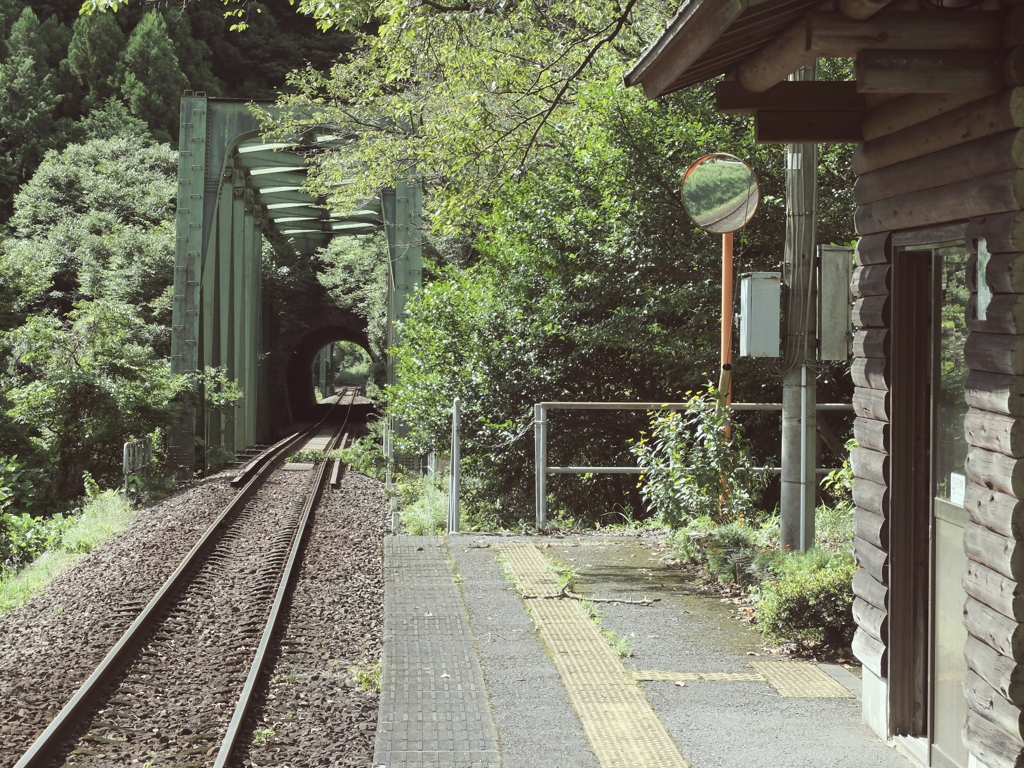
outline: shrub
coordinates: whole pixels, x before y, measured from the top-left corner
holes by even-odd
[[[774,642],[794,642],[805,648],[816,644],[824,650],[841,650],[849,647],[855,630],[851,609],[853,599],[852,579],[855,568],[852,558],[815,548],[805,553],[789,553],[780,559],[781,573],[777,579],[765,582],[756,592],[757,602],[756,613],[760,629],[767,639]]]
[[[74,522],[74,518],[58,514],[50,518],[34,517],[25,512],[18,515],[3,512],[0,516],[0,571],[14,571],[18,570],[58,543],[66,530]]]
[[[369,424],[370,432],[356,441],[353,445],[341,451],[342,461],[353,469],[381,482],[385,480],[387,468],[387,458],[383,452],[382,443],[383,419]]]
[[[738,425],[729,426],[726,413],[718,409],[715,388],[709,387],[707,391],[691,395],[683,412],[652,412],[652,435],[643,437],[631,447],[642,471],[639,486],[645,502],[669,527],[678,528],[697,518],[706,517],[717,523],[725,523],[745,516],[750,517],[767,479],[766,474],[757,471],[752,455]]]
[[[52,579],[70,565],[79,554],[90,551],[107,539],[126,528],[135,513],[127,496],[119,491],[98,492],[86,499],[84,509],[74,516],[57,515],[49,519],[33,518],[27,515],[0,515],[0,612],[20,606],[46,587]],[[20,560],[9,565],[4,563],[4,546],[10,547],[12,542],[19,546]],[[2,533],[3,523],[18,530],[15,536],[4,537]]]
[[[444,535],[447,531],[448,503],[448,494],[428,479],[424,477],[399,483],[398,490],[400,501],[400,521],[405,532],[410,535]]]

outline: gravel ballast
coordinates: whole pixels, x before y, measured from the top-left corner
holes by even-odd
[[[362,475],[349,472],[338,490],[326,489],[314,515],[293,597],[287,605],[285,628],[277,641],[237,754],[236,765],[367,766],[371,761],[378,696],[356,684],[352,669],[370,670],[380,659],[382,602],[381,545],[388,514],[381,484]],[[0,615],[0,766],[12,766],[96,666],[234,494],[226,474],[191,487],[139,513],[128,529],[80,560],[26,606]],[[261,549],[274,550],[275,533],[272,514],[247,522],[263,545],[244,545],[240,536],[185,595],[188,604],[171,612],[165,629],[156,631],[98,714],[83,724],[66,765],[140,764],[154,758],[166,764],[197,766],[211,765],[223,723],[229,718],[257,631],[261,631],[269,569],[260,563]],[[269,488],[284,512],[303,497],[311,472],[279,472]],[[200,683],[179,684],[170,673],[175,667],[197,670]],[[214,649],[225,638],[232,640],[235,656],[221,658]],[[247,603],[260,604],[260,624],[247,614]],[[151,711],[153,723],[142,724],[143,713]]]
[[[379,698],[375,690],[364,690],[355,680],[352,669],[371,670],[380,660],[382,637],[382,543],[388,520],[387,506],[381,484],[361,474],[348,471],[337,490],[326,490],[318,506],[302,564],[286,617],[287,627],[276,643],[273,665],[260,688],[260,697],[245,724],[249,743],[236,751],[235,766],[363,768],[371,764]]]
[[[55,579],[48,590],[22,607],[0,615],[0,766],[13,765],[93,670],[134,619],[236,491],[230,487],[228,474],[207,479],[139,512],[127,530],[92,551]]]

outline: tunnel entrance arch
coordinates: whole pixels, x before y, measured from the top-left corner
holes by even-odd
[[[327,346],[335,342],[347,341],[356,344],[367,352],[372,360],[373,356],[365,331],[360,332],[341,325],[327,325],[312,330],[305,335],[295,347],[288,361],[286,375],[288,408],[291,421],[306,421],[311,419],[316,405],[316,401],[311,383],[314,374],[313,365],[319,353]]]
[[[181,481],[193,477],[196,467],[197,436],[202,436],[208,448],[218,446],[235,453],[273,438],[281,411],[271,399],[271,382],[288,376],[270,366],[290,366],[290,362],[268,358],[269,316],[275,311],[262,297],[261,253],[264,236],[273,232],[287,239],[298,252],[311,254],[335,237],[385,231],[389,248],[388,346],[394,341],[396,322],[403,317],[407,299],[421,282],[421,193],[418,181],[403,182],[345,214],[329,210],[324,199],[311,196],[304,188],[309,157],[324,150],[339,151],[348,140],[316,127],[288,142],[266,143],[247,101],[211,98],[186,91],[181,103],[171,370],[175,374],[194,375],[208,368],[223,367],[245,394],[242,404],[226,415],[206,411],[202,394],[182,403],[178,422],[170,432],[169,471]],[[389,362],[389,381],[393,380],[393,366]]]

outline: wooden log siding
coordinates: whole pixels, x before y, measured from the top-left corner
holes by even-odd
[[[853,347],[855,357],[862,358],[875,358],[888,360],[890,352],[889,331],[885,329],[870,329],[857,331],[854,335]]]
[[[992,253],[1012,253],[1024,251],[1024,213],[1020,212],[1007,212],[1009,213],[985,215],[972,219],[967,226],[966,235],[968,246],[976,249],[977,241],[980,237],[986,238],[988,251]]]
[[[964,424],[965,435],[970,445],[1016,458],[1024,457],[1024,420],[971,407],[965,417]]]
[[[1024,127],[1024,89],[1016,88],[961,106],[863,144],[854,152],[853,170],[858,176],[916,158],[931,154],[978,139]]]
[[[964,656],[970,670],[983,680],[1001,696],[1019,706],[1024,700],[1024,666],[1020,666],[1012,659],[999,653],[981,641],[969,635],[964,648]]]
[[[1024,541],[1024,504],[1013,496],[989,489],[976,483],[968,483],[966,490],[964,507],[971,521],[1005,537]]]
[[[964,682],[964,692],[968,705],[972,710],[981,714],[989,721],[1000,726],[1012,736],[1020,739],[1021,733],[1021,710],[1007,699],[973,671],[967,671]]]
[[[1019,621],[1024,618],[1024,597],[1020,593],[1018,583],[974,561],[968,561],[962,580],[966,592],[971,597],[1010,620]]]
[[[855,633],[852,644],[854,655],[860,660],[864,667],[870,670],[880,678],[885,678],[887,674],[886,644],[870,636],[865,630],[858,628]]]
[[[970,751],[988,768],[1017,768],[1021,755],[1024,750],[1024,744],[1005,730],[969,708],[963,730],[964,742]]]
[[[970,333],[965,346],[965,359],[970,370],[1017,376],[1024,375],[1024,336],[1006,334]]]
[[[1010,170],[975,177],[858,206],[856,217],[856,229],[859,234],[929,226],[986,214],[1017,211],[1024,207],[1024,173],[1016,167]]]
[[[883,327],[889,324],[889,295],[884,295],[860,297],[855,303],[853,309],[853,325],[860,327]]]
[[[860,329],[855,334],[852,376],[856,387],[854,397],[856,447],[852,452],[855,544],[854,556],[858,566],[853,583],[854,599],[853,614],[858,627],[852,645],[854,652],[867,669],[882,678],[887,677],[888,605],[889,424],[890,340],[889,332],[891,272],[890,266],[891,240],[886,232],[861,237],[855,250],[856,267],[851,278],[851,289],[857,299],[853,313],[853,324]]]
[[[851,451],[850,457],[852,470],[855,477],[863,478],[882,485],[888,485],[889,465],[889,458],[886,453],[867,449],[862,447],[854,447]]]
[[[917,193],[955,183],[1024,167],[1024,131],[1016,129],[952,147],[926,156],[899,163],[861,176],[857,179],[854,189],[856,201],[861,206],[911,193]]]
[[[884,516],[865,509],[857,509],[854,518],[855,535],[880,550],[888,547],[888,522]],[[885,607],[885,602],[876,602],[866,597],[874,605],[881,608]]]
[[[850,455],[854,471],[854,555],[859,567],[854,579],[854,654],[878,677],[887,677],[890,497],[889,481],[891,354],[891,265],[894,241],[905,242],[916,232],[966,224],[967,245],[975,254],[981,237],[990,255],[984,278],[993,294],[983,321],[976,319],[975,258],[968,265],[968,286],[974,296],[968,310],[967,366],[965,435],[970,445],[964,506],[969,520],[963,537],[968,563],[961,578],[967,593],[963,621],[969,636],[963,652],[968,666],[964,688],[969,710],[963,733],[968,749],[990,768],[1024,765],[1021,706],[1024,700],[1024,591],[1017,586],[1024,572],[1024,481],[1024,170],[1024,88],[1014,87],[995,94],[920,94],[873,102],[863,121],[864,142],[855,152],[858,243],[851,286],[857,299],[854,311],[854,433],[860,447]],[[1005,73],[1017,86],[1024,69],[1024,48],[1024,30],[1007,34],[1004,23]],[[1024,1],[1013,9],[1014,18],[1024,19]]]
[[[885,390],[889,390],[889,361],[881,358],[856,358],[851,368],[851,376],[856,386],[861,388]]]
[[[856,418],[854,422],[854,436],[859,446],[872,450],[886,452],[889,448],[889,427],[887,423],[865,418]]]

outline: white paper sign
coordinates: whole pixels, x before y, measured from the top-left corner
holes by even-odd
[[[965,495],[965,476],[961,474],[950,473],[950,501],[954,504],[963,506]]]

